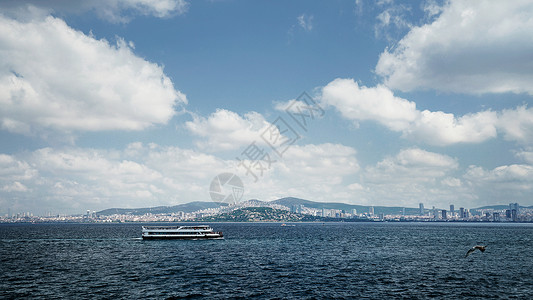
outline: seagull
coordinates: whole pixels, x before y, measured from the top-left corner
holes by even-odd
[[[476,250],[476,249],[482,251],[480,252],[484,252],[487,246],[483,246],[477,245],[468,250],[465,256],[466,257],[467,257]]]

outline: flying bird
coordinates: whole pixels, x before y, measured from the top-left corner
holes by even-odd
[[[479,251],[484,252],[487,246],[483,246],[477,245],[468,250],[465,256],[466,257],[467,257],[471,254],[476,250],[481,250]]]

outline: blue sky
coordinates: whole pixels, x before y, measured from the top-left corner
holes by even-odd
[[[112,207],[142,207],[210,200],[209,185],[214,176],[225,172],[236,173],[244,182],[246,198],[269,200],[290,196],[317,201],[416,207],[419,203],[444,208],[450,205],[469,207],[514,202],[533,206],[533,111],[530,107],[533,93],[532,2],[456,1],[205,1],[164,0],[151,2],[118,0],[81,3],[57,0],[32,1],[1,2],[0,38],[0,212],[75,213]],[[263,137],[281,119],[301,137],[278,156]],[[289,116],[311,105],[321,109],[302,128]],[[250,144],[270,156],[271,162],[245,155]],[[305,103],[297,99],[304,91],[313,99]],[[290,140],[290,132],[279,128],[277,133]],[[255,166],[252,173],[245,165]]]

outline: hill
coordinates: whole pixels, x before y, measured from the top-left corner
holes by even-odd
[[[209,202],[195,201],[189,203],[172,206],[163,206],[144,208],[134,208],[130,209],[126,208],[114,208],[103,210],[96,213],[99,215],[111,215],[115,214],[136,215],[144,215],[149,213],[154,214],[168,214],[177,213],[181,211],[187,213],[210,208],[215,208],[228,205],[224,203]]]
[[[202,218],[201,221],[210,222],[287,222],[310,221],[315,221],[324,218],[293,213],[285,210],[275,209],[268,207],[248,207],[235,210],[229,213],[225,213],[220,215]]]

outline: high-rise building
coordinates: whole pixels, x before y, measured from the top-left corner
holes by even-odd
[[[442,210],[442,219],[447,219],[447,211],[446,210]]]
[[[405,216],[406,214],[406,209],[404,206],[402,209],[402,216]]]
[[[495,222],[499,222],[500,220],[500,214],[497,212],[493,212],[493,221]]]
[[[465,218],[465,209],[462,207],[460,207],[459,219],[460,218]]]
[[[420,215],[424,215],[424,205],[423,203],[419,203],[419,213]]]
[[[519,204],[517,203],[511,203],[509,204],[509,208],[512,212],[512,210],[516,210],[517,215],[519,212]]]
[[[450,206],[450,216],[453,217],[455,213],[454,210],[454,206],[452,203]]]
[[[372,205],[369,209],[369,213],[370,215],[374,215],[374,208]]]

